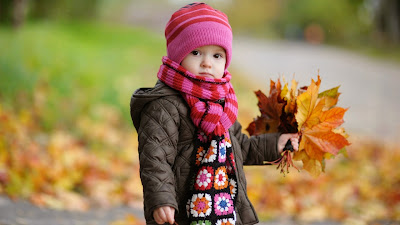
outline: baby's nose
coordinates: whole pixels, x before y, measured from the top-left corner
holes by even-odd
[[[211,67],[211,59],[209,57],[205,56],[204,58],[203,56],[202,65],[200,66],[207,67]]]

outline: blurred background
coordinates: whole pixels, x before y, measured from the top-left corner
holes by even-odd
[[[177,0],[113,0],[58,0],[0,0],[0,196],[0,207],[6,208],[12,203],[4,199],[27,200],[37,207],[88,212],[94,209],[126,208],[127,217],[109,219],[112,224],[142,224],[142,188],[139,177],[136,134],[129,116],[129,98],[136,88],[154,86],[162,55],[166,55],[164,35],[164,28],[172,13],[191,1]],[[397,115],[400,110],[400,2],[396,0],[254,0],[250,1],[228,0],[211,0],[205,2],[227,14],[234,32],[233,59],[230,70],[234,77],[232,81],[239,99],[239,120],[245,128],[259,113],[254,91],[259,90],[268,93],[270,79],[296,79],[301,87],[309,85],[311,80],[321,76],[321,91],[338,86],[341,94],[338,106],[348,108],[343,126],[349,134],[352,145],[346,149],[348,153],[327,161],[326,172],[314,179],[305,170],[299,173],[294,170],[284,177],[272,166],[246,168],[249,195],[263,223],[290,224],[396,224],[400,221],[400,150],[398,144],[400,121]],[[0,224],[11,219],[4,212],[0,217]],[[138,213],[129,215],[131,209]]]

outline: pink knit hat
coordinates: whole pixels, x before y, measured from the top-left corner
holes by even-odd
[[[192,3],[183,7],[174,13],[166,26],[165,35],[167,42],[167,54],[170,59],[178,63],[182,61],[188,53],[199,47],[206,45],[217,45],[224,48],[227,56],[225,68],[228,68],[231,60],[232,52],[232,31],[227,16],[222,12],[214,9],[210,6],[204,3]]]

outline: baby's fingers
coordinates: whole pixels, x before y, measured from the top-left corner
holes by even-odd
[[[175,209],[171,207],[169,207],[165,209],[166,218],[169,224],[174,224],[175,220],[174,222],[174,214]]]
[[[164,222],[164,221],[160,216],[158,212],[155,212],[153,215],[154,218],[157,224],[163,224]]]
[[[291,139],[290,137],[291,143],[292,145],[294,150],[297,151],[298,151],[299,145],[299,139],[296,137],[292,137]]]
[[[165,224],[163,223],[168,222],[167,217],[167,216],[164,210],[165,210],[164,207],[159,207],[161,208],[156,209],[153,214],[154,220],[155,220],[157,224]]]

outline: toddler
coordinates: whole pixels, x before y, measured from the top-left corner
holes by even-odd
[[[163,57],[161,66],[157,75],[158,80],[154,88],[140,88],[131,97],[131,117],[138,134],[139,146],[140,172],[144,196],[144,213],[147,224],[177,224],[181,225],[192,224],[245,225],[258,223],[258,218],[247,196],[245,176],[242,165],[263,165],[265,161],[273,161],[279,158],[287,141],[291,140],[294,150],[298,149],[298,134],[283,134],[275,133],[249,137],[241,132],[242,128],[237,120],[238,104],[234,90],[230,82],[231,76],[227,69],[231,61],[232,53],[232,31],[226,15],[204,3],[193,3],[183,7],[173,14],[166,26],[165,33],[167,44],[167,57]]]

